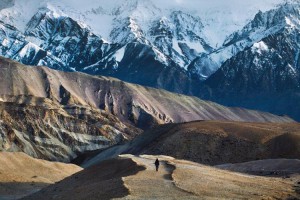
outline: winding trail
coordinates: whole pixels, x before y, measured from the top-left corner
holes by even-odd
[[[132,159],[138,165],[147,168],[134,175],[121,178],[129,192],[129,196],[118,198],[123,200],[150,199],[183,199],[187,200],[200,199],[210,200],[223,199],[286,199],[290,198],[298,199],[299,195],[294,186],[295,181],[300,179],[298,175],[294,180],[290,179],[285,180],[281,178],[256,176],[232,172],[183,160],[177,160],[171,157],[165,156],[159,156],[143,155],[139,156],[127,155],[122,155],[121,157]],[[160,166],[158,172],[156,172],[154,162],[157,157],[160,161]]]
[[[199,199],[199,197],[191,193],[185,191],[177,187],[172,179],[172,173],[175,167],[169,164],[167,164],[167,160],[174,159],[170,157],[161,156],[157,156],[160,161],[160,164],[158,172],[155,171],[155,167],[154,162],[156,158],[155,156],[148,156],[144,155],[144,156],[137,157],[130,155],[124,155],[124,157],[130,158],[139,165],[146,167],[146,170],[141,171],[137,174],[133,176],[124,177],[123,179],[125,186],[129,189],[130,195],[119,199]],[[146,184],[150,187],[145,187]]]
[[[200,199],[209,200],[227,200],[231,199],[240,200],[245,199],[258,200],[300,199],[300,176],[298,173],[290,176],[289,178],[279,177],[266,177],[234,172],[183,160],[178,160],[171,157],[143,155],[139,156],[127,155],[123,155],[118,158],[104,161],[89,168],[87,168],[78,173],[44,189],[39,192],[23,199],[30,200],[50,199],[57,200],[80,200],[84,199],[95,200],[108,200],[112,199],[127,200],[153,200],[157,199],[161,200],[175,200],[179,199],[190,200]],[[161,162],[158,172],[156,172],[154,162],[157,157]]]

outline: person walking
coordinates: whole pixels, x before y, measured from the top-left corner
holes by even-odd
[[[156,159],[155,164],[154,162],[156,169],[157,172],[160,164],[158,159]]]

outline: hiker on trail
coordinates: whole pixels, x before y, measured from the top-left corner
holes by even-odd
[[[159,165],[160,164],[158,159],[156,159],[155,164],[154,162],[156,169],[156,171],[158,171]]]

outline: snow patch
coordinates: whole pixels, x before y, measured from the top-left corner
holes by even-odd
[[[297,74],[297,72],[294,67],[292,67],[289,63],[287,67],[289,68],[288,69],[292,72],[290,73]]]
[[[188,40],[187,40],[182,43],[185,43],[192,49],[197,51],[198,53],[205,52],[204,48],[203,47],[200,43],[201,42],[192,42]]]
[[[29,56],[32,51],[35,50],[33,51],[38,52],[40,49],[38,46],[32,43],[28,43],[25,47],[24,46],[20,52],[19,51],[19,56],[23,58],[24,57],[25,57]]]
[[[154,51],[156,55],[156,58],[155,59],[166,65],[168,65],[168,60],[164,54],[160,52],[157,48],[153,48]]]
[[[41,8],[46,6],[46,0],[25,0],[27,1],[21,0],[15,0],[14,6],[4,9],[0,11],[0,20],[1,20],[12,25],[16,27],[20,30],[24,32],[27,24],[37,11]]]
[[[173,40],[173,44],[172,45],[173,49],[181,55],[183,56],[183,54],[182,50],[179,46],[179,42],[177,40]]]
[[[36,37],[26,37],[26,40],[38,46],[41,46],[44,42],[44,41]]]
[[[117,51],[115,55],[116,59],[116,61],[120,62],[123,58],[124,57],[125,49],[127,47],[123,47]]]
[[[253,63],[255,66],[259,66],[260,64],[260,59],[257,57],[255,57],[253,61]]]
[[[50,10],[49,14],[52,16],[54,17],[52,18],[57,18],[55,19],[62,17],[66,17],[67,15],[59,9],[56,8],[56,7],[49,3],[47,3],[46,7]]]
[[[296,27],[300,27],[300,19],[298,18],[296,18],[291,16],[289,17],[285,17],[285,21],[288,26],[292,28]],[[300,9],[299,12],[300,14]]]
[[[257,53],[262,54],[263,51],[268,51],[269,49],[267,45],[262,41],[261,41],[257,43],[255,43],[253,44],[252,49],[253,54],[255,52],[259,52]]]
[[[9,43],[9,42],[5,37],[2,42],[2,45],[6,47],[8,47]]]

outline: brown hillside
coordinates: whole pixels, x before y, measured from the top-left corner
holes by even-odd
[[[50,162],[42,160],[32,158],[27,155],[23,153],[16,153],[0,152],[0,199],[16,199],[34,192],[38,191],[42,188],[59,181],[81,170],[81,168],[75,165],[54,162]]]
[[[131,123],[138,127],[147,129],[153,125],[174,122],[185,122],[199,120],[219,120],[242,121],[265,122],[291,122],[292,120],[287,117],[282,117],[266,113],[237,108],[230,108],[196,98],[172,93],[165,91],[127,83],[121,81],[113,78],[98,76],[92,76],[80,73],[70,73],[52,70],[45,67],[31,67],[0,57],[0,99],[2,97],[3,101],[7,101],[7,96],[31,96],[50,99],[55,103],[66,105],[81,105],[104,110],[109,113],[114,115],[123,122]]]
[[[138,155],[142,154],[157,155],[166,155],[174,157],[178,159],[183,159],[205,164],[214,165],[228,163],[238,163],[261,159],[276,158],[285,158],[300,159],[300,124],[296,123],[255,123],[233,122],[202,121],[188,123],[163,125],[146,132],[128,144],[111,148],[99,154],[95,157],[84,164],[85,167],[109,157],[113,157],[120,154],[127,153]]]

